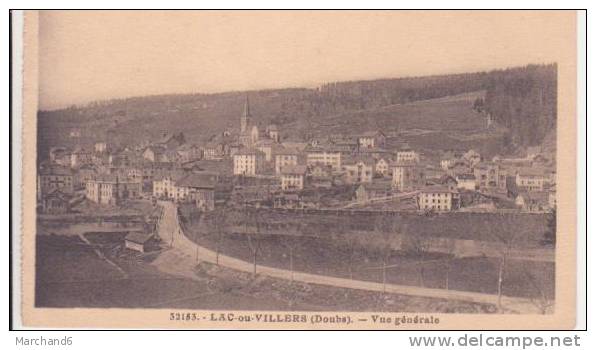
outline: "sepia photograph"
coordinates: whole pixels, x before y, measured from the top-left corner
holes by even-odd
[[[106,327],[340,329],[571,328],[575,319],[575,85],[576,44],[575,11],[47,11],[25,13],[26,36],[35,44],[25,55],[25,134],[23,191],[23,323],[48,327]],[[27,91],[27,73],[34,79]]]

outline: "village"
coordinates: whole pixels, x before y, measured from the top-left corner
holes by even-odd
[[[518,212],[545,213],[554,210],[556,205],[556,176],[552,161],[542,154],[530,154],[522,158],[508,158],[497,156],[487,159],[473,149],[465,151],[446,150],[439,155],[424,154],[404,143],[398,143],[397,149],[388,147],[387,137],[382,130],[372,130],[356,135],[332,135],[303,142],[282,140],[280,127],[272,124],[262,127],[251,111],[247,96],[238,130],[224,130],[207,144],[196,144],[186,139],[184,133],[164,133],[163,138],[150,143],[115,149],[107,142],[96,142],[93,149],[54,147],[50,150],[49,160],[40,164],[38,179],[38,208],[44,214],[65,214],[70,212],[74,204],[83,200],[91,201],[100,205],[115,205],[128,199],[153,200],[163,199],[194,204],[199,211],[210,211],[225,205],[250,205],[258,208],[336,210],[412,211],[421,213],[478,212]],[[76,129],[70,136],[78,138]]]
[[[478,293],[474,299],[484,306],[494,303],[503,312],[502,297],[528,297],[550,311],[553,284],[546,279],[552,273],[555,241],[556,179],[554,155],[532,146],[524,153],[485,156],[474,149],[447,149],[436,151],[411,146],[394,131],[372,128],[351,134],[320,134],[302,140],[253,111],[249,94],[244,97],[234,126],[218,131],[206,141],[195,142],[180,130],[161,130],[161,136],[153,140],[117,144],[108,139],[84,143],[85,136],[78,127],[70,127],[64,146],[53,146],[38,166],[38,225],[49,245],[59,237],[83,241],[99,259],[122,269],[135,260],[135,269],[157,269],[170,275],[184,274],[195,269],[199,261],[216,265],[219,279],[222,268],[244,271],[248,282],[261,274],[290,280],[289,289],[293,291],[294,272],[309,273],[324,279],[335,277],[346,278],[348,285],[371,282],[379,284],[372,289],[381,290],[407,285],[424,289],[414,295],[453,290]],[[69,260],[39,248],[41,256],[69,267]],[[490,114],[473,112],[484,121],[484,129],[490,133],[495,128]],[[532,283],[518,282],[530,275]],[[448,294],[451,303],[459,297]],[[275,272],[261,272],[265,269],[280,269]],[[483,278],[469,279],[470,273]],[[227,283],[239,283],[234,277]]]

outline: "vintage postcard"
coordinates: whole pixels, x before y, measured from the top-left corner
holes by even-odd
[[[576,320],[576,12],[566,11],[63,11],[25,12],[23,114],[22,225],[20,259],[20,313],[24,327],[61,328],[274,329],[571,329]]]

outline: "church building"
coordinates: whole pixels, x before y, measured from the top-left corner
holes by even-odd
[[[252,147],[258,142],[259,138],[259,131],[258,127],[254,122],[252,117],[250,113],[250,108],[248,96],[247,95],[243,114],[242,114],[240,121],[240,127],[239,143],[246,147]]]

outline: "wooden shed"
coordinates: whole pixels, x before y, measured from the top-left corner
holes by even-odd
[[[142,232],[131,232],[125,236],[125,248],[137,251],[144,253],[153,236]]]

